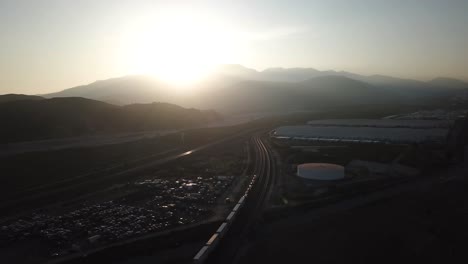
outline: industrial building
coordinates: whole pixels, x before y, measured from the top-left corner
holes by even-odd
[[[334,142],[339,141],[345,142],[380,143],[405,144],[437,143],[444,144],[449,133],[449,128],[434,128],[426,129],[404,128],[399,127],[395,128],[351,126],[321,126],[300,125],[296,126],[284,126],[276,128],[271,134],[273,138],[285,140],[322,141],[330,141]]]
[[[421,120],[399,119],[326,119],[324,120],[316,120],[308,121],[306,125],[315,126],[323,126],[346,127],[369,127],[392,128],[417,128],[421,129],[434,128],[449,128],[454,125],[454,120]]]
[[[300,146],[301,148],[317,144],[333,146],[342,145],[350,146],[356,144],[399,145],[411,146],[420,153],[420,158],[432,163],[444,164],[461,162],[464,158],[464,146],[468,140],[467,132],[468,128],[466,113],[457,113],[444,118],[415,119],[404,116],[393,116],[394,120],[390,118],[380,119],[330,119],[310,121],[305,125],[282,126],[270,131],[270,138],[279,146],[295,147]]]

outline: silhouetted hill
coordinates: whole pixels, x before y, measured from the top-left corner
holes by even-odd
[[[42,95],[47,98],[60,97],[80,97],[97,100],[114,104],[123,105],[135,103],[149,103],[157,101],[162,102],[172,102],[171,90],[168,84],[166,84],[152,77],[135,75],[136,76],[128,76],[97,81],[90,84],[75,87],[58,92]]]
[[[42,100],[45,98],[38,96],[29,95],[19,94],[6,94],[4,95],[0,95],[0,103],[4,103],[13,101],[28,100]]]
[[[220,119],[219,115],[213,111],[202,111],[194,109],[187,109],[174,105],[163,103],[142,104],[125,106],[118,106],[98,101],[81,98],[72,97],[68,98],[57,98],[41,100],[28,100],[16,101],[0,104],[0,121],[2,125],[0,132],[0,142],[22,141],[86,135],[100,133],[109,133],[164,129],[188,128],[205,124]]]

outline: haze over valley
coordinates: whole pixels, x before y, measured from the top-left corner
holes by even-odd
[[[0,0],[0,186],[0,263],[29,264],[133,263],[186,264],[392,263],[467,263],[468,225],[468,0],[326,0],[253,1],[201,0]]]

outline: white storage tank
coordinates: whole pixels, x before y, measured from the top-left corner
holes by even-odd
[[[344,168],[343,166],[335,164],[323,163],[307,163],[298,165],[297,170],[297,176],[304,179],[313,180],[327,181],[338,180],[345,178]]]

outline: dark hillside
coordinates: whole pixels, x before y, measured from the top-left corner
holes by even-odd
[[[36,101],[28,100],[9,102],[0,105],[0,121],[2,125],[0,132],[0,142],[12,142],[78,136],[99,133],[113,133],[135,131],[163,129],[183,128],[202,125],[220,118],[215,112],[192,109],[186,109],[172,104],[159,103],[132,105],[121,107],[98,101],[75,97],[68,98],[55,98]]]

